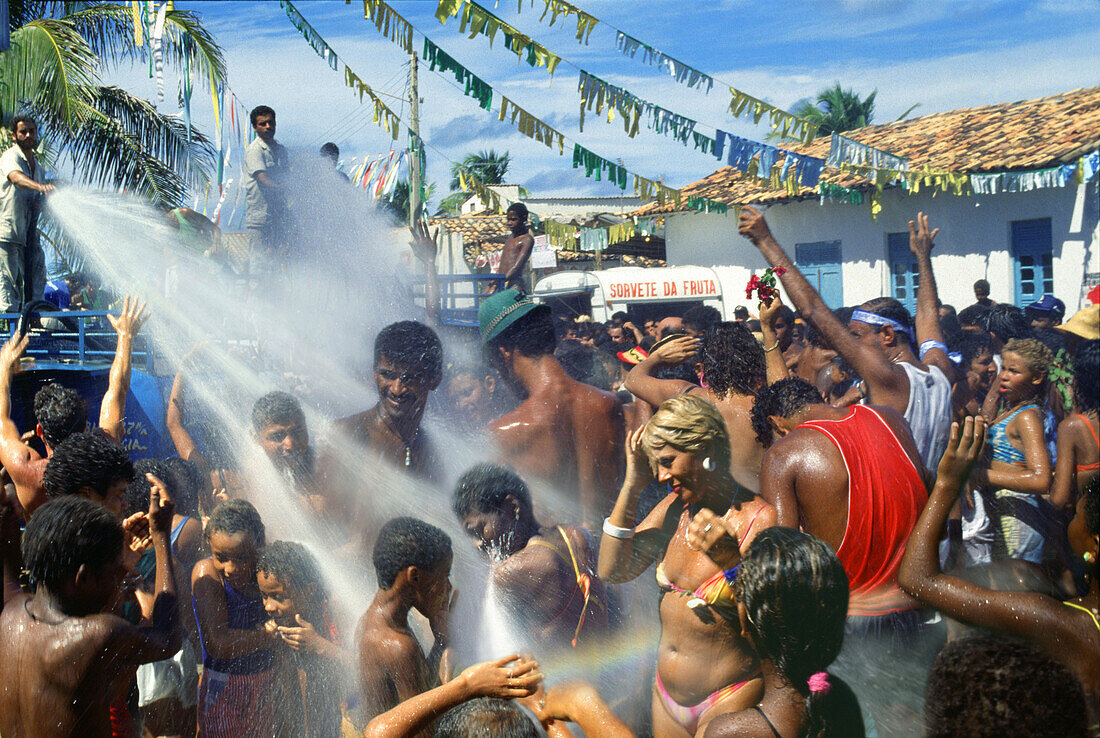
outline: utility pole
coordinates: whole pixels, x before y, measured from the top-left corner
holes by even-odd
[[[409,226],[413,226],[419,215],[423,204],[421,200],[421,170],[419,125],[418,68],[418,60],[416,52],[412,52],[411,59],[409,88],[410,94],[410,105],[409,128],[411,136],[411,145],[409,187]]]

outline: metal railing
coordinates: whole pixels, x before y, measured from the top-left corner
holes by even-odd
[[[78,310],[34,313],[38,316],[37,325],[28,330],[31,337],[24,355],[40,361],[76,366],[109,363],[113,360],[118,335],[107,319],[109,311],[88,311]],[[135,337],[133,355],[134,366],[141,365],[151,372],[153,357],[143,336]],[[17,330],[21,315],[17,313],[0,313],[0,320],[4,320],[6,340],[10,340]]]
[[[445,325],[478,328],[478,310],[482,301],[493,294],[486,291],[490,284],[496,284],[499,289],[503,287],[504,277],[498,274],[486,275],[471,274],[455,275],[437,275],[440,293],[441,307],[440,321]],[[423,299],[424,295],[424,281],[416,282],[416,296]]]

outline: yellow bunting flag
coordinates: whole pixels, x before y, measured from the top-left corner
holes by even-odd
[[[413,54],[412,38],[413,34],[413,28],[403,17],[398,14],[386,3],[379,0],[364,0],[364,16],[373,22],[380,33],[398,45],[408,54]]]

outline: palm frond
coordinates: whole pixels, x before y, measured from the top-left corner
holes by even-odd
[[[0,113],[7,116],[27,107],[48,112],[47,121],[55,127],[74,129],[82,123],[82,112],[91,103],[92,87],[97,81],[97,59],[80,34],[62,20],[38,19],[25,24],[11,34],[11,49],[0,55]]]
[[[69,10],[62,18],[78,33],[84,38],[89,47],[105,66],[111,66],[116,62],[123,59],[132,60],[141,56],[142,48],[134,45],[134,33],[131,10],[128,6],[114,3],[81,3]]]
[[[222,50],[215,41],[213,36],[199,21],[198,16],[189,11],[174,10],[167,13],[164,49],[166,60],[171,60],[177,68],[182,69],[189,58],[192,68],[196,70],[203,85],[207,86],[212,76],[216,83],[225,81],[227,77],[227,70]]]
[[[66,267],[61,271],[74,272],[82,271],[85,265],[85,257],[78,244],[69,239],[64,230],[46,207],[40,215],[38,223],[38,232],[44,244],[50,246]]]

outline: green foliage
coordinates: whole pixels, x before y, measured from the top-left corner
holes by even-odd
[[[467,176],[471,175],[477,178],[483,185],[502,184],[510,164],[510,154],[506,152],[499,156],[494,150],[483,151],[467,154],[460,163],[452,165],[450,187],[452,191],[458,191],[460,187],[459,172]]]
[[[828,135],[834,132],[838,133],[864,127],[871,124],[874,113],[874,102],[877,91],[873,92],[865,98],[861,99],[858,93],[853,90],[843,90],[839,82],[832,87],[821,91],[816,98],[817,105],[805,102],[791,112],[795,115],[818,124],[818,135]]]

